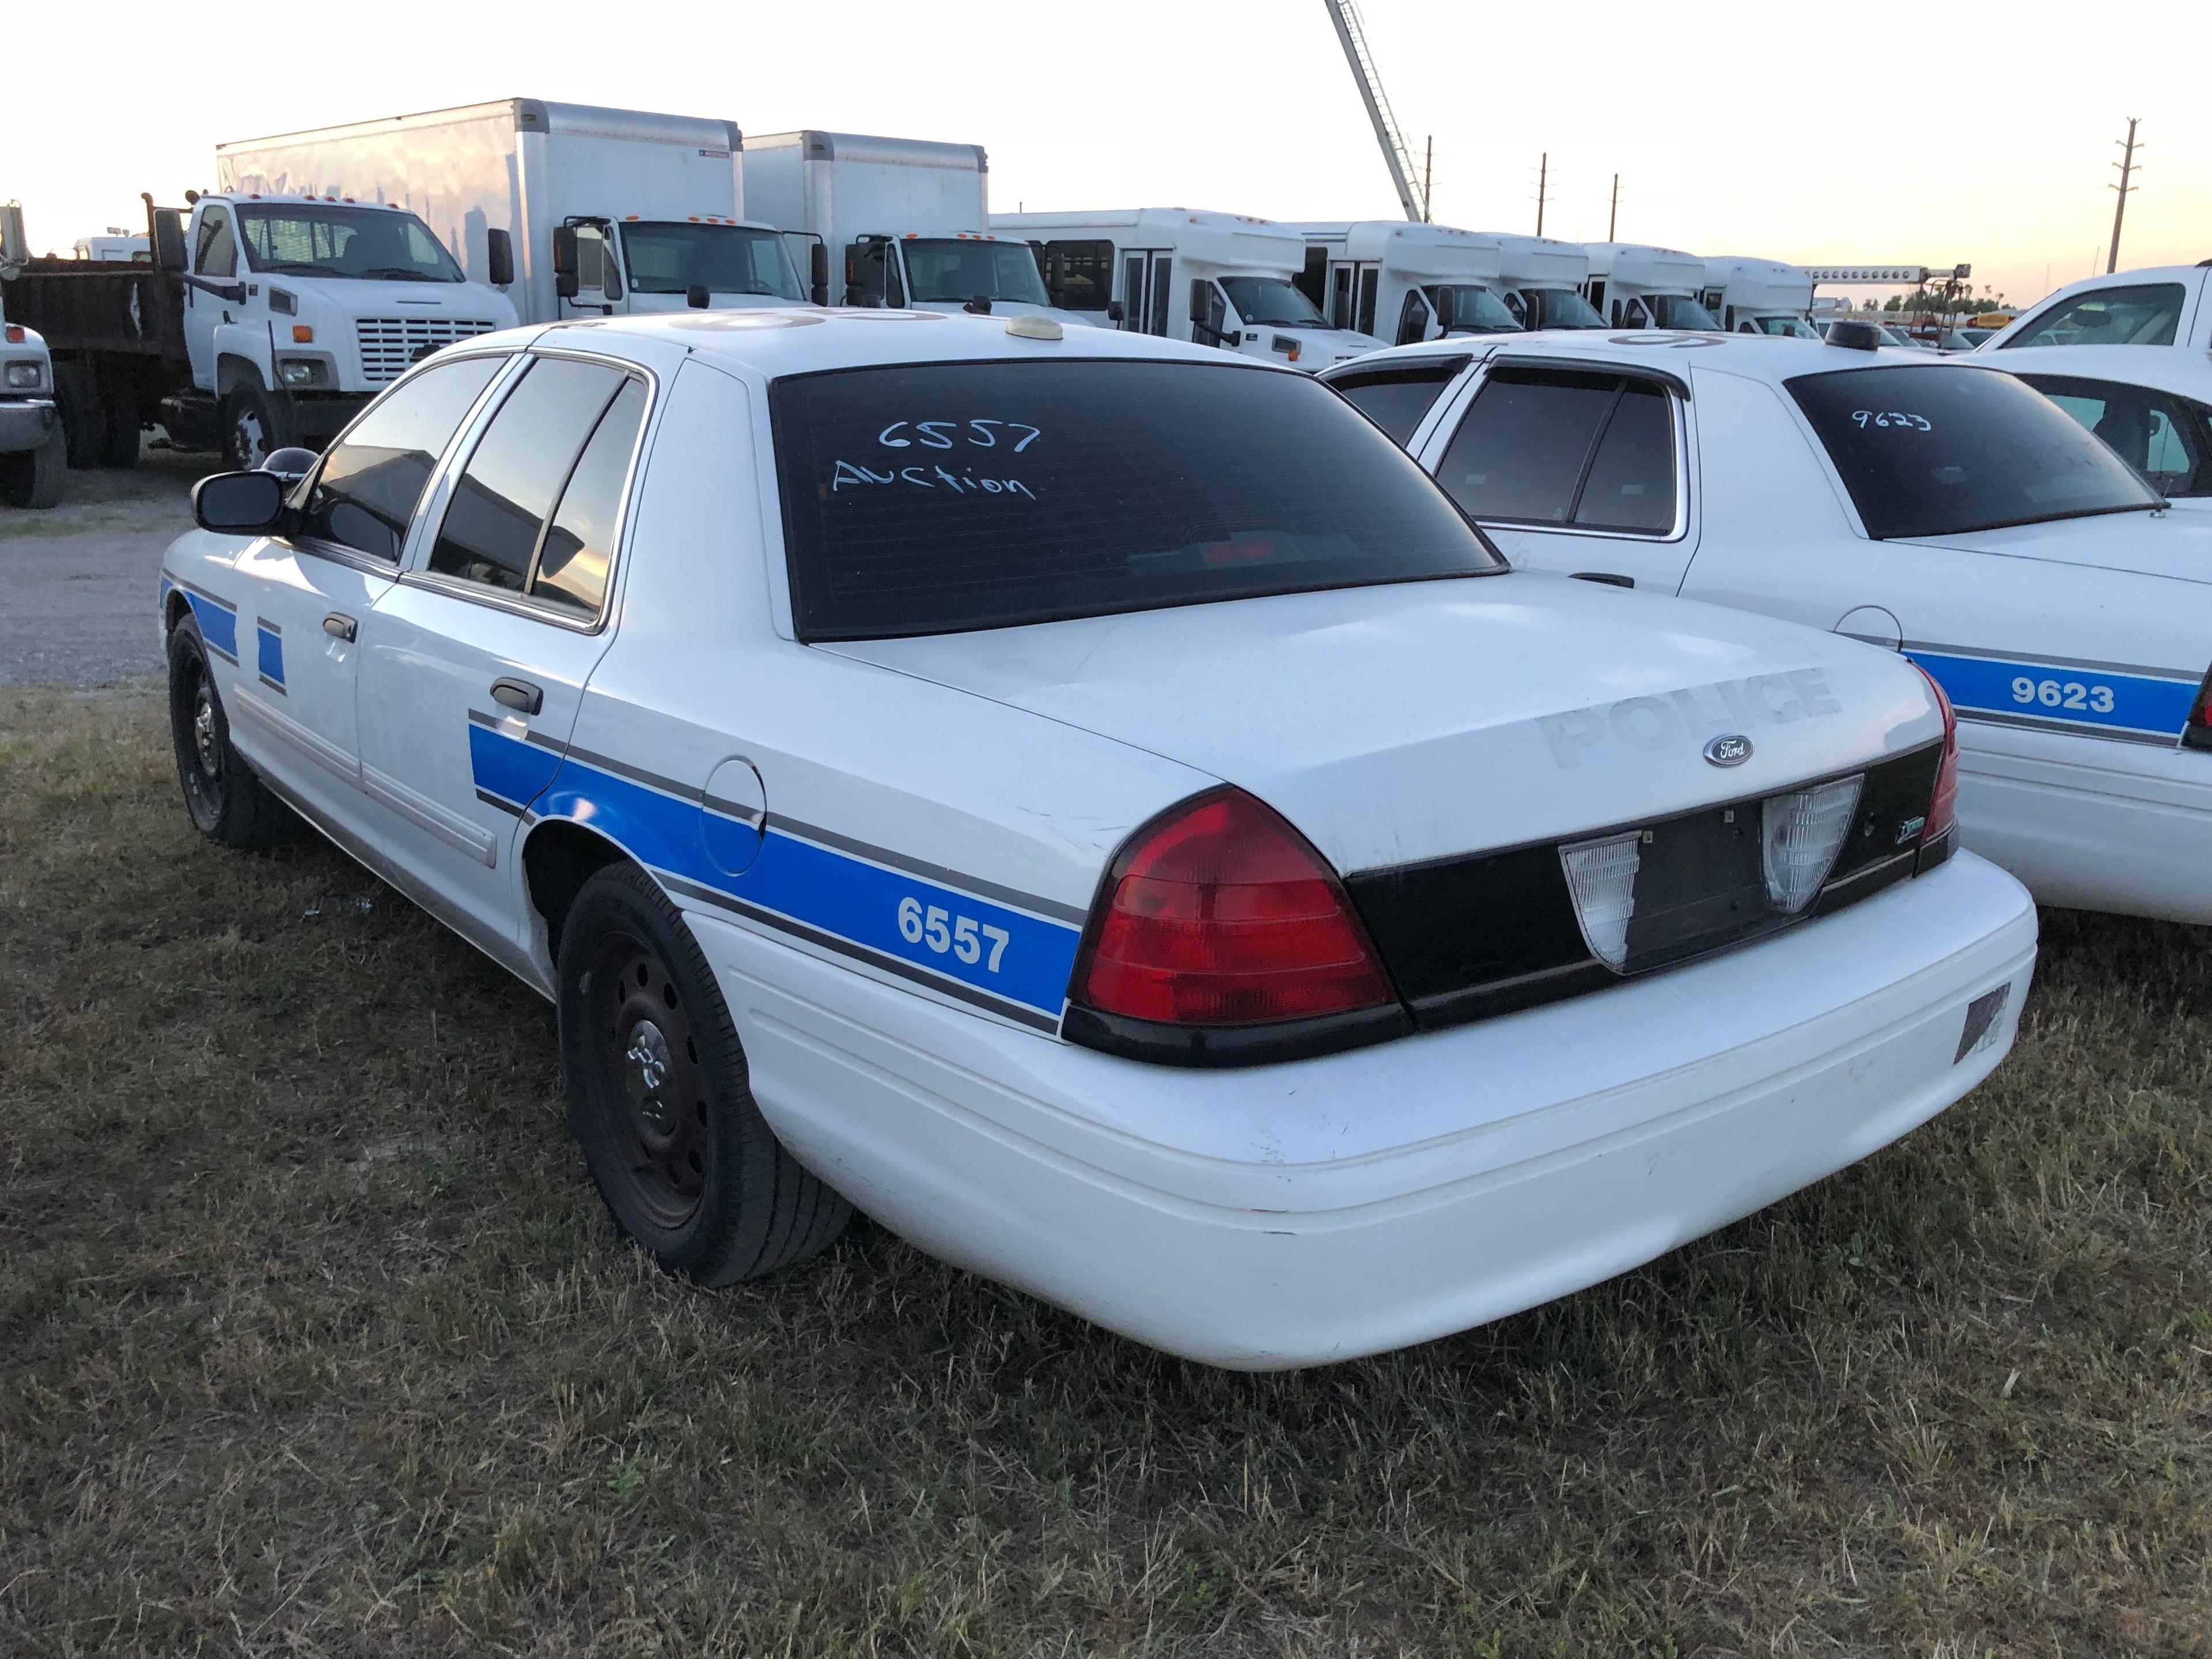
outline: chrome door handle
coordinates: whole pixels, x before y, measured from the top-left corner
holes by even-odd
[[[505,708],[523,714],[534,716],[542,710],[543,693],[541,687],[520,679],[502,678],[493,682],[489,690],[493,699]]]
[[[349,642],[356,640],[357,626],[355,619],[341,613],[333,612],[326,615],[322,623],[325,633],[336,639]]]

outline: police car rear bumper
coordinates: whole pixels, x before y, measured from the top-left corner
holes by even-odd
[[[1935,872],[1760,945],[1566,1003],[1346,1054],[1253,1070],[1192,1073],[1122,1061],[945,1006],[707,914],[692,919],[738,1022],[760,1106],[785,1144],[861,1207],[921,1247],[1168,1352],[1222,1366],[1269,1370],[1339,1360],[1446,1334],[1551,1300],[1638,1265],[1862,1158],[1942,1110],[1980,1082],[2009,1048],[2034,962],[2036,914],[2017,881],[1964,853]],[[1980,1045],[1963,1044],[1972,1004],[2002,989],[2003,1004]]]

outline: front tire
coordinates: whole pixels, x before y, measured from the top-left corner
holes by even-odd
[[[67,470],[66,436],[58,420],[39,449],[0,458],[0,501],[13,507],[44,510],[58,506],[63,497]]]
[[[289,807],[274,795],[230,746],[227,717],[210,668],[206,647],[196,622],[188,617],[175,626],[169,641],[169,702],[173,748],[188,812],[199,832],[223,846],[244,851],[265,848],[293,838],[298,821]]]
[[[779,1144],[755,1103],[736,1027],[694,935],[661,889],[634,865],[615,864],[590,878],[575,899],[562,927],[558,960],[558,1024],[572,1124],[595,1182],[620,1231],[640,1244],[664,1270],[710,1286],[767,1274],[812,1256],[833,1241],[849,1219],[850,1206]]]
[[[223,445],[226,459],[234,471],[258,470],[270,454],[294,443],[288,409],[258,383],[250,380],[235,386],[223,399],[222,409]]]

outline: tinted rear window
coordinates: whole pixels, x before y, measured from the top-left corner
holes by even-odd
[[[1404,447],[1439,393],[1466,368],[1468,359],[1463,357],[1382,370],[1371,370],[1331,378],[1328,383],[1382,429],[1395,441]]]
[[[884,637],[963,630],[1323,588],[1492,573],[1505,564],[1403,453],[1333,392],[1305,376],[1258,368],[1162,362],[1096,361],[901,365],[796,377],[775,383],[770,394],[798,635],[803,639]]]
[[[2154,507],[2158,497],[2102,444],[2035,390],[2004,373],[1961,365],[1929,364],[1855,369],[1799,377],[1786,384],[1827,450],[1871,535],[1876,538],[1952,534],[2017,524]]]

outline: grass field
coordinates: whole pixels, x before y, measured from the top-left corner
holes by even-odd
[[[426,918],[319,844],[246,859],[197,842],[179,805],[156,700],[0,693],[0,1652],[278,1654],[2180,1655],[2212,1649],[2212,959],[2189,930],[2048,913],[2040,978],[2012,1062],[1975,1097],[1866,1164],[1639,1272],[1502,1324],[1382,1358],[1287,1376],[1224,1375],[1164,1358],[932,1261],[863,1224],[823,1260],[765,1284],[708,1295],[659,1278],[612,1237],[562,1124],[550,1009]]]

